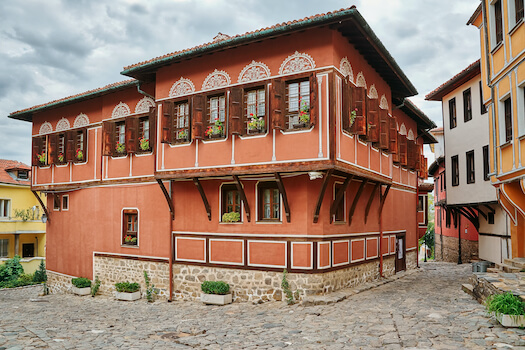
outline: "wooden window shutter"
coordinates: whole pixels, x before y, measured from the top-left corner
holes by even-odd
[[[379,111],[379,148],[384,150],[388,150],[389,148],[389,140],[390,126],[389,117],[387,113],[387,110],[380,108]]]
[[[165,101],[162,105],[161,129],[161,143],[172,143],[172,136],[173,132],[172,132],[174,112],[174,103],[170,101]]]
[[[404,166],[408,165],[407,164],[407,139],[405,135],[403,135],[399,134],[399,140],[400,164]]]
[[[408,168],[413,169],[415,169],[415,153],[416,155],[415,147],[416,149],[415,144],[412,140],[407,140],[407,164]]]
[[[350,128],[350,132],[359,135],[367,135],[367,127],[366,94],[366,88],[362,87],[355,87],[349,84],[351,92],[351,103],[350,110],[356,110],[356,117],[353,124]]]
[[[150,107],[149,110],[148,114],[149,126],[149,146],[153,151],[156,144],[157,127],[156,129],[157,113],[157,107]]]
[[[313,73],[311,73],[309,78],[310,84],[310,107],[309,105],[310,111],[309,110],[310,115],[310,125],[315,125],[317,121],[318,109],[318,83],[317,79],[316,74],[314,71]]]
[[[370,99],[366,98],[367,102],[367,116],[368,122],[367,129],[367,135],[366,140],[375,143],[379,142],[379,106],[378,99]]]
[[[87,147],[87,143],[88,135],[87,128],[82,128],[81,131],[83,136],[82,141],[82,146],[83,156],[82,161],[86,161],[87,159],[87,151],[88,153]],[[115,132],[113,130],[113,136]]]
[[[70,130],[66,132],[65,139],[66,146],[65,159],[66,161],[70,162],[75,160],[75,144],[76,132],[72,130]]]
[[[138,135],[139,123],[139,119],[135,117],[128,117],[125,121],[125,143],[127,153],[135,153],[138,148]]]
[[[393,116],[389,116],[390,125],[389,134],[389,151],[390,153],[397,154],[398,149],[397,144],[397,125],[396,118]]]
[[[419,146],[416,142],[415,146],[414,155],[415,165],[414,167],[416,171],[420,172],[421,170],[421,158],[419,148]]]
[[[58,163],[58,134],[50,134],[48,138],[49,144],[48,153],[49,161],[48,159],[48,164],[54,164]]]
[[[349,81],[349,77],[347,75],[342,81],[342,128],[347,131],[349,131],[350,125],[351,112],[350,107],[351,101]]]
[[[42,153],[43,143],[44,138],[45,140],[45,136],[43,137],[34,137],[32,140],[32,165],[35,166],[40,165],[40,163],[37,157],[38,155]]]
[[[275,129],[279,129],[281,130],[286,129],[285,116],[286,112],[285,103],[285,82],[281,79],[274,79],[272,81],[270,99],[272,127]]]
[[[239,135],[243,133],[243,127],[242,118],[243,110],[242,105],[243,107],[243,89],[238,87],[233,87],[230,89],[229,100],[230,127],[231,134]]]
[[[104,121],[102,125],[103,137],[103,144],[102,155],[105,156],[109,156],[113,155],[115,147],[115,122],[111,121]]]
[[[205,104],[205,97],[202,95],[196,95],[192,97],[192,103],[191,110],[193,126],[193,138],[198,139],[203,139],[204,135],[204,128]]]

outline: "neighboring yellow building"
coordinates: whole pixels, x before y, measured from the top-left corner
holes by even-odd
[[[45,225],[42,221],[43,210],[38,200],[31,190],[30,167],[20,162],[0,159],[0,264],[18,254],[22,258],[21,262],[25,273],[34,273],[41,261],[45,259]],[[41,198],[45,201],[44,195],[40,194]]]
[[[525,96],[525,41],[524,0],[482,0],[480,5],[467,23],[479,27],[481,46],[481,66],[483,90],[483,101],[489,113],[490,153],[491,182],[498,188],[498,199],[511,218],[512,258],[525,257]]]

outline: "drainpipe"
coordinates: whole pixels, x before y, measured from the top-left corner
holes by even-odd
[[[155,102],[155,97],[147,93],[141,89],[141,85],[142,83],[143,82],[139,81],[137,87],[137,91],[141,94],[154,100]]]
[[[173,233],[173,218],[170,212],[170,245],[169,266],[169,295],[168,302],[172,302],[173,290],[173,258],[174,254]],[[172,186],[172,182],[170,179],[169,186],[170,200],[172,200],[173,196]]]
[[[419,231],[418,221],[417,217],[418,213],[419,193],[419,171],[416,171],[416,206],[415,210],[416,216],[416,232],[416,265],[418,269],[419,267],[419,237],[418,239]],[[426,255],[426,244],[425,246],[425,257]]]
[[[462,260],[461,255],[462,255],[461,236],[461,215],[457,214],[458,234],[458,264],[462,264]]]
[[[379,266],[379,273],[381,278],[384,277],[383,274],[383,255],[382,251],[383,243],[383,237],[382,216],[382,210],[379,214],[379,219],[378,217],[379,224],[379,228],[380,238],[379,243],[380,241],[379,248],[380,263]],[[380,198],[379,203],[381,203],[382,197],[382,186],[381,184],[379,188],[379,192]]]

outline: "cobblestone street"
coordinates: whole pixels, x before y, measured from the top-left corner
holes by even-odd
[[[0,349],[29,349],[40,348],[63,349],[166,349],[170,348],[227,349],[271,349],[275,348],[308,349],[525,349],[525,330],[503,328],[494,320],[486,316],[483,306],[461,290],[461,284],[466,283],[471,270],[470,264],[460,265],[433,262],[421,264],[420,271],[370,290],[362,292],[336,304],[306,307],[275,302],[258,305],[238,303],[222,307],[206,306],[196,302],[171,302],[158,301],[149,305],[144,299],[133,303],[116,301],[102,297],[78,297],[71,295],[49,295],[40,302],[29,301],[30,296],[22,290],[0,292]]]

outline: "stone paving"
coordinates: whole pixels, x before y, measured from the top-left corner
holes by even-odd
[[[263,304],[237,303],[223,307],[203,305],[197,302],[157,302],[149,304],[143,300],[136,302],[121,302],[105,297],[79,297],[71,295],[52,295],[40,298],[45,301],[31,302],[28,289],[0,293],[0,349],[177,349],[379,349],[525,349],[525,330],[504,328],[485,314],[484,308],[469,295],[461,291],[461,284],[467,282],[471,272],[471,266],[432,262],[421,264],[420,271],[375,288],[364,291],[334,304],[310,306],[288,306],[277,301]]]

